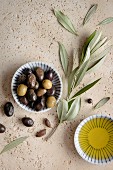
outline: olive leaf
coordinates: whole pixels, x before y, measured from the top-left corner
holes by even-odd
[[[89,60],[90,56],[90,47],[88,45],[86,52],[83,62],[87,62],[85,61]]]
[[[110,101],[110,97],[108,97],[101,99],[94,107],[94,109],[97,109],[104,105],[104,104],[108,102],[109,99]]]
[[[89,90],[91,88],[97,83],[98,83],[98,80],[99,82],[101,78],[100,78],[95,81],[91,83],[84,87],[76,93],[75,94],[69,101],[72,101],[73,100],[78,96]]]
[[[91,40],[89,44],[90,50],[94,50],[93,49],[97,44],[100,40],[102,33],[103,32],[97,31],[96,32],[96,33],[92,40]]]
[[[63,44],[59,42],[59,54],[62,67],[65,74],[66,75],[67,75],[68,69],[68,55],[66,50]]]
[[[75,60],[76,62],[76,57],[78,54],[78,50],[77,52],[74,48],[73,55],[73,61],[72,72],[76,67],[76,63]]]
[[[67,114],[66,115],[66,119],[67,121],[75,119],[75,118],[79,112],[81,107],[81,100],[80,96],[76,98],[71,105],[71,106]]]
[[[82,54],[80,60],[80,65],[84,59],[85,54],[88,46],[90,42],[94,37],[96,33],[96,31],[94,31],[87,39],[84,45],[82,50]]]
[[[20,144],[29,137],[27,136],[18,138],[15,140],[6,145],[3,149],[0,154],[1,154],[10,150],[14,148],[15,147],[16,147]]]
[[[72,23],[69,18],[60,11],[58,10],[54,10],[54,13],[59,23],[67,30],[73,34],[78,35],[77,32],[74,27]]]
[[[92,5],[90,9],[88,11],[83,21],[83,25],[84,25],[89,21],[96,11],[98,6],[99,5],[95,4],[93,5]]]
[[[57,110],[58,118],[61,124],[65,119],[66,114],[68,111],[68,102],[64,99],[62,100],[58,103]]]
[[[107,18],[100,22],[98,25],[103,25],[108,24],[112,22],[113,22],[113,17],[108,17],[110,18]]]

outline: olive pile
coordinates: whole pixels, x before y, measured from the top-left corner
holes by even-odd
[[[44,72],[44,70],[42,68],[38,67],[34,70],[36,71],[32,71],[31,69],[24,69],[22,74],[18,77],[17,82],[18,80],[17,94],[21,103],[28,106],[33,109],[37,111],[39,111],[45,108],[51,108],[55,106],[56,104],[56,98],[54,97],[55,93],[55,88],[52,83],[53,77],[53,73],[51,70]]]

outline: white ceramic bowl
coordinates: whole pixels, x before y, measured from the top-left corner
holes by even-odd
[[[44,109],[40,111],[36,111],[33,109],[21,103],[20,104],[19,98],[17,94],[17,89],[18,85],[17,80],[18,76],[22,74],[24,69],[26,68],[30,68],[31,70],[35,70],[35,68],[40,67],[45,71],[51,70],[53,73],[53,78],[52,82],[56,89],[55,96],[55,97],[57,101],[58,102],[61,97],[62,93],[62,83],[59,73],[51,66],[45,63],[41,62],[31,62],[27,63],[21,66],[15,73],[12,79],[11,88],[12,94],[14,99],[19,106],[27,111],[32,112],[45,112],[51,109],[52,108],[44,108]]]
[[[90,116],[82,121],[78,126],[75,132],[74,139],[74,143],[77,151],[82,158],[87,161],[94,164],[102,164],[107,163],[113,161],[113,119],[109,116],[99,114],[97,115]]]

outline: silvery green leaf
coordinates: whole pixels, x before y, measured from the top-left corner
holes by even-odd
[[[96,11],[97,10],[97,6],[99,5],[95,4],[93,5],[92,5],[90,9],[88,11],[84,19],[83,24],[84,25],[89,21]]]
[[[100,81],[101,78],[100,78],[95,81],[91,83],[84,87],[75,94],[70,100],[71,102],[73,100],[78,96],[89,90],[91,88],[99,81]]]
[[[85,61],[89,60],[90,56],[90,47],[88,45],[86,52],[83,62],[87,62]]]
[[[110,51],[113,47],[112,45],[110,46],[104,50],[100,53],[99,54],[95,52],[92,56],[91,54],[91,58],[90,62],[93,63],[98,60],[106,56]],[[90,68],[90,63],[89,66]]]
[[[89,67],[87,73],[89,73],[96,70],[96,69],[100,68],[104,61],[106,57],[106,56],[102,58],[97,61],[93,62],[95,63]]]
[[[14,148],[15,147],[16,147],[20,144],[29,137],[27,136],[23,137],[22,137],[15,139],[17,140],[12,141],[4,147],[0,154],[1,154],[10,150]]]
[[[75,87],[79,85],[83,78],[86,73],[87,69],[88,71],[89,60],[86,61],[86,62],[81,65],[77,72],[79,73],[76,75],[76,78]]]
[[[90,42],[89,44],[90,50],[94,50],[93,49],[97,44],[100,40],[102,33],[103,32],[96,31],[96,33],[94,37]]]
[[[67,121],[71,120],[75,119],[75,118],[79,112],[81,107],[81,98],[79,97],[77,97],[73,102],[71,105],[71,106],[67,114],[66,115],[66,120],[69,120]]]
[[[112,22],[113,22],[113,17],[108,17],[110,18],[107,18],[100,22],[98,25],[103,25],[108,24]]]
[[[58,118],[61,124],[65,119],[65,117],[68,111],[68,102],[64,99],[62,100],[58,103],[57,110]]]
[[[94,37],[96,33],[96,31],[94,31],[87,39],[84,45],[82,50],[82,54],[80,60],[80,65],[84,59],[84,58],[86,51],[87,48],[90,42]]]
[[[60,11],[58,10],[54,10],[54,13],[59,23],[67,30],[73,34],[78,35],[77,32],[74,27],[72,23],[69,18]]]
[[[108,97],[101,99],[94,107],[94,109],[97,109],[104,105],[107,101],[108,102],[109,99],[110,101],[110,97]]]
[[[107,42],[107,37],[106,37],[101,40],[99,42],[93,49],[91,52],[91,54],[92,54],[102,46]]]
[[[76,59],[76,58],[78,54],[78,53],[74,48],[73,55],[73,63],[72,72],[76,67],[76,61],[75,63]]]
[[[59,42],[59,52],[61,64],[64,71],[65,75],[67,75],[68,67],[68,55],[66,50],[63,44]]]
[[[69,76],[68,81],[68,96],[70,94],[73,82],[76,78],[76,74],[78,67],[74,69]]]

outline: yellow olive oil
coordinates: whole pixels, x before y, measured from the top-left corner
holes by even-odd
[[[79,135],[79,140],[80,146],[84,153],[90,157],[94,159],[100,160],[101,159],[108,159],[112,157],[113,155],[113,121],[111,119],[105,118],[101,117],[103,118],[95,118],[90,120],[86,123],[84,125],[81,129]]]

